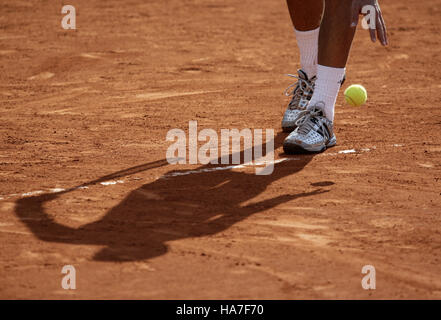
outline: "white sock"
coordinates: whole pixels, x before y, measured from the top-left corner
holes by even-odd
[[[314,92],[309,103],[309,106],[314,106],[318,102],[323,102],[325,105],[325,112],[326,118],[333,122],[334,118],[334,110],[336,101],[341,85],[341,81],[343,80],[345,73],[345,68],[337,68],[329,67],[321,65],[317,65],[317,79],[315,82],[315,87]]]
[[[314,30],[306,31],[299,31],[295,29],[296,38],[300,53],[300,59],[301,69],[307,73],[309,79],[317,74],[317,65],[318,47],[318,43],[319,33],[320,27]]]

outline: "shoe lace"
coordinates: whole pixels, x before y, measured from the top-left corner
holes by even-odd
[[[284,94],[287,96],[292,96],[291,102],[290,102],[288,107],[291,109],[294,108],[298,107],[300,100],[305,93],[308,92],[308,93],[313,91],[313,86],[312,82],[309,81],[292,74],[287,74],[287,76],[297,79],[297,82],[294,83],[289,86],[285,89]]]
[[[331,138],[329,132],[325,124],[323,111],[324,103],[320,102],[314,106],[304,110],[299,113],[299,117],[296,123],[298,128],[296,129],[298,133],[306,135],[313,129],[315,125],[318,125],[322,135],[327,139]]]

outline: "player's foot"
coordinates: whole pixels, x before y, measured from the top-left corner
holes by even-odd
[[[299,113],[305,110],[313,93],[314,85],[316,79],[315,75],[312,79],[309,79],[307,75],[301,68],[298,72],[298,76],[292,75],[290,74],[291,77],[298,79],[298,81],[286,89],[285,94],[292,97],[287,109],[284,114],[282,121],[282,130],[285,132],[289,132],[293,131],[296,127],[296,122],[298,118]]]
[[[332,146],[336,145],[336,138],[333,132],[333,123],[325,117],[324,108],[324,104],[320,102],[315,105],[311,106],[304,110],[299,114],[299,118],[296,122],[297,128],[287,136],[283,144],[283,149],[286,154],[310,152],[321,152]]]

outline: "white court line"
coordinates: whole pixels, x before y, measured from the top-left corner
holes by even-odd
[[[251,162],[251,163],[242,164],[225,166],[208,168],[192,170],[178,172],[174,172],[167,174],[164,175],[160,177],[161,179],[171,177],[187,175],[192,174],[208,172],[217,171],[227,170],[232,169],[236,169],[249,167],[253,167],[257,164]],[[283,158],[267,163],[259,163],[256,165],[268,165],[280,163],[285,161],[296,160],[300,160],[297,158]]]
[[[354,153],[358,152],[354,149],[349,149],[351,150],[346,150],[338,151],[339,154],[343,154]]]
[[[14,194],[4,195],[0,196],[0,201],[12,198],[22,198],[36,195],[49,194],[60,193],[70,189],[68,189],[60,188],[50,188],[52,189],[44,190],[39,190],[28,192],[27,192],[20,194]],[[113,185],[125,182],[121,180],[116,180],[118,181],[109,181],[101,182],[100,184],[104,186]],[[80,187],[73,188],[70,190],[78,190],[87,189],[90,187],[86,186],[78,186]]]
[[[100,184],[104,186],[113,185],[121,183],[125,183],[123,182],[125,181],[119,180],[115,181],[109,181],[101,182]]]
[[[236,169],[251,167],[255,167],[256,163],[245,163],[247,164],[242,164],[199,169],[168,173],[158,178],[161,179],[178,176],[208,172]],[[68,187],[67,189],[61,188],[52,188],[47,190],[37,190],[23,193],[19,194],[16,193],[7,195],[0,195],[0,201],[12,198],[22,198],[37,195],[59,193],[70,189]],[[341,154],[356,154],[365,153],[376,149],[376,146],[370,147],[372,148],[352,149],[342,150],[335,153],[325,153],[319,154],[316,156],[333,156]],[[111,180],[98,183],[102,186],[110,186],[127,182],[123,180]],[[280,163],[286,161],[300,160],[300,158],[282,158],[276,160],[272,162],[274,164]],[[71,190],[75,190],[88,189],[88,186],[80,186]],[[393,144],[392,147],[403,147],[403,144]],[[272,164],[270,163],[259,163],[256,165],[267,165]]]

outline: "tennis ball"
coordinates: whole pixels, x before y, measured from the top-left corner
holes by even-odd
[[[361,85],[355,84],[356,85],[351,85],[345,90],[344,95],[347,102],[352,106],[360,106],[366,102],[367,98],[367,92],[365,88]]]

